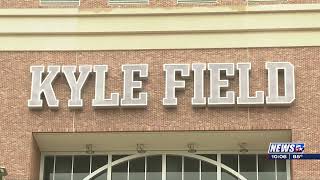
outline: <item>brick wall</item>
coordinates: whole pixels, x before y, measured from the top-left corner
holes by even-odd
[[[0,90],[1,113],[0,140],[0,164],[6,166],[9,172],[8,180],[33,180],[38,178],[39,164],[39,151],[32,137],[32,132],[75,132],[98,131],[156,131],[189,130],[195,131],[204,130],[259,130],[288,129],[292,130],[292,137],[294,141],[304,141],[307,145],[307,152],[314,153],[319,150],[320,126],[320,111],[318,111],[320,98],[320,81],[319,77],[320,71],[318,60],[320,56],[320,47],[310,47],[308,48],[269,48],[235,49],[180,50],[152,50],[130,51],[102,51],[80,52],[0,52],[1,79]],[[178,109],[168,110],[162,106],[161,101],[164,96],[164,75],[161,66],[166,63],[193,63],[200,62],[204,63],[225,62],[235,63],[240,62],[252,62],[251,85],[252,92],[258,90],[266,90],[267,82],[264,66],[266,61],[289,61],[295,65],[296,77],[296,103],[290,108],[269,108],[265,107],[247,108],[192,108],[190,101],[193,93],[193,80],[186,80],[186,90],[178,94]],[[56,111],[49,110],[46,106],[42,111],[30,111],[27,106],[27,101],[30,95],[31,77],[28,69],[32,65],[105,64],[109,64],[109,72],[107,81],[108,87],[107,93],[114,92],[122,92],[122,80],[121,65],[128,63],[149,63],[149,78],[144,83],[144,88],[149,94],[149,103],[147,109],[128,109],[94,110],[91,106],[91,100],[94,96],[94,77],[90,78],[83,91],[84,105],[83,110],[70,111],[67,107],[67,101],[70,95],[70,90],[64,77],[58,78],[54,86],[57,97],[60,101],[60,108]],[[293,163],[293,180],[314,180],[319,178],[320,161],[300,161]],[[237,90],[238,80],[236,77],[231,83],[231,89]]]

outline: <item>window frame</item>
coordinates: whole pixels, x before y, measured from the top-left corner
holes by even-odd
[[[214,4],[218,3],[218,0],[176,0],[176,4]],[[202,1],[204,2],[201,2]]]
[[[130,155],[139,154],[135,151],[122,151],[118,152],[98,152],[93,154],[89,154],[85,152],[41,152],[40,167],[39,180],[43,180],[44,170],[44,161],[46,156],[54,156],[54,163],[55,163],[56,159],[55,157],[57,156],[64,155],[72,156],[72,160],[76,155],[86,155],[90,156],[90,173],[93,173],[91,172],[92,164],[92,156],[99,155],[103,155],[108,156],[108,163],[112,163],[112,155]],[[220,163],[221,161],[221,155],[224,154],[232,154],[237,155],[238,159],[238,168],[237,172],[241,174],[240,169],[240,165],[239,156],[242,155],[255,155],[256,159],[256,172],[257,180],[259,180],[259,167],[258,156],[261,155],[266,155],[266,152],[258,151],[254,151],[247,153],[241,153],[237,151],[227,151],[223,152],[211,151],[197,151],[197,153],[193,153],[202,156],[200,155],[207,154],[215,154],[217,155],[217,159],[216,161]],[[291,162],[288,160],[280,160],[282,161],[286,161],[286,166],[287,180],[291,180]],[[172,151],[168,152],[164,151],[159,151],[161,152],[155,152],[155,154],[161,155],[165,154],[169,154],[173,152],[177,153],[181,153],[182,158],[185,153],[187,152],[183,151]],[[277,160],[274,160],[275,166],[275,173],[276,179],[274,180],[277,180]],[[221,176],[221,167],[217,167],[217,177]],[[111,177],[111,170],[109,174],[107,175]],[[167,162],[163,162],[161,163],[165,163]],[[54,168],[55,168],[55,164],[54,164]],[[149,156],[144,156],[147,157]],[[72,166],[73,168],[73,163]],[[220,169],[219,171],[218,168]]]
[[[121,0],[107,0],[107,4],[110,5],[148,5],[150,4],[150,0],[146,0],[146,2],[143,2],[145,0],[140,0],[142,2],[138,2],[140,1],[138,0],[122,0],[125,2],[121,2]],[[115,2],[110,2],[112,1],[117,1]],[[134,2],[129,2],[132,1]]]
[[[247,3],[257,3],[261,2],[259,3],[268,2],[276,2],[283,3],[281,2],[286,2],[289,0],[247,0]]]
[[[81,0],[77,0],[77,3],[76,1],[68,0],[58,1],[60,0],[55,0],[44,2],[42,1],[44,0],[39,0],[39,5],[43,7],[44,6],[71,6],[71,7],[73,6],[80,7],[80,4]]]

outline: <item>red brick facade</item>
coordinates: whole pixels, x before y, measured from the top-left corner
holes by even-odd
[[[0,94],[0,101],[2,105],[0,109],[1,118],[0,135],[0,165],[6,165],[9,175],[6,180],[33,180],[38,179],[40,154],[31,132],[93,132],[98,131],[102,132],[123,131],[178,131],[237,130],[276,130],[287,129],[292,130],[292,141],[302,141],[306,143],[306,152],[315,153],[320,147],[319,143],[320,135],[320,111],[318,111],[320,98],[319,62],[320,52],[320,47],[309,47],[307,48],[266,48],[232,49],[174,50],[109,51],[61,52],[0,52],[1,77]],[[193,90],[192,80],[187,80],[185,91],[178,94],[178,108],[169,110],[163,107],[161,101],[164,96],[164,77],[162,69],[162,65],[166,63],[193,63],[200,62],[204,63],[225,62],[235,63],[240,62],[252,62],[251,85],[252,91],[261,90],[266,90],[267,81],[264,67],[265,61],[287,61],[295,64],[296,88],[296,100],[293,106],[284,108],[269,108],[265,107],[247,108],[192,108],[191,101]],[[122,83],[121,65],[129,63],[149,63],[149,78],[144,84],[145,91],[149,92],[149,103],[147,109],[128,109],[94,110],[91,106],[91,100],[94,96],[94,78],[90,78],[83,91],[84,105],[83,110],[68,110],[67,101],[70,95],[70,91],[64,77],[59,77],[54,86],[57,97],[60,101],[60,108],[56,111],[49,110],[46,106],[42,111],[30,111],[26,105],[30,95],[31,77],[29,70],[30,65],[103,64],[109,64],[108,91],[122,93]],[[320,176],[320,161],[294,161],[292,165],[292,180],[317,180]],[[238,83],[237,78],[231,81],[231,88],[237,92]]]

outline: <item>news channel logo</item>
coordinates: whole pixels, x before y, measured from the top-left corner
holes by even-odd
[[[300,154],[304,153],[305,148],[305,144],[303,143],[270,143],[268,151],[268,154],[295,154],[299,153]]]
[[[268,159],[273,160],[294,160],[313,159],[320,159],[320,154],[304,154],[305,146],[305,144],[303,143],[270,143],[268,151]]]

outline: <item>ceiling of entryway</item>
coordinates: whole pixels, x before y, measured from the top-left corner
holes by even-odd
[[[92,144],[93,151],[97,152],[102,151],[135,151],[138,144],[144,144],[144,149],[148,151],[155,151],[188,150],[188,144],[194,144],[197,151],[239,151],[240,147],[239,144],[246,143],[246,149],[250,151],[263,151],[267,152],[269,143],[272,142],[286,142],[291,141],[291,131],[285,130],[278,130],[276,131],[195,131],[173,132],[109,132],[87,133],[34,133],[34,137],[39,147],[40,151],[72,151],[85,152],[86,144]]]

